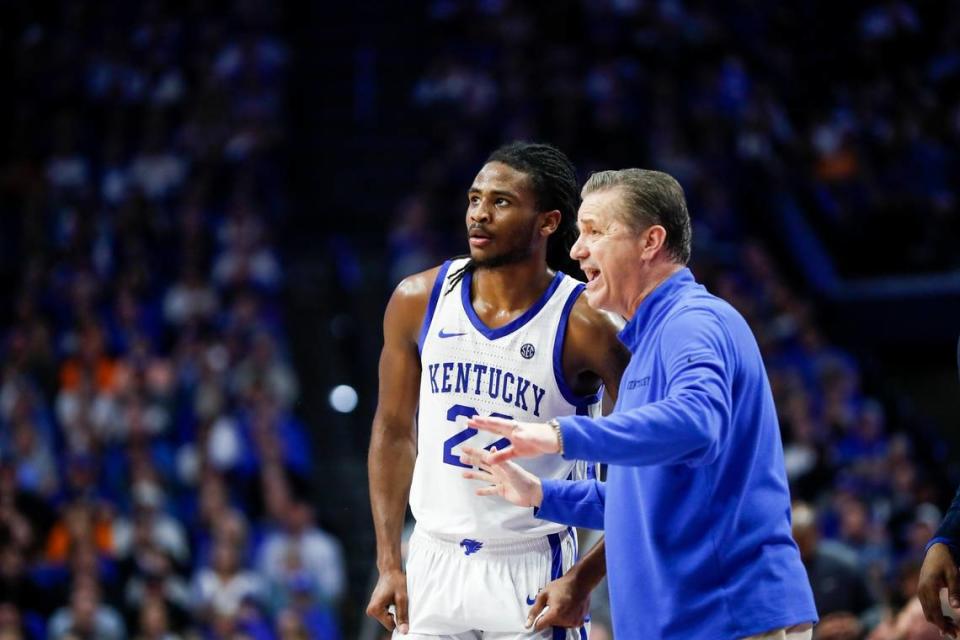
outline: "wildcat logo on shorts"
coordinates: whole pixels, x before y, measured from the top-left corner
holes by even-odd
[[[520,353],[524,359],[531,359],[535,355],[536,351],[534,346],[530,343],[524,343],[520,349]]]
[[[464,553],[468,556],[479,551],[482,547],[483,543],[479,541],[470,539],[464,539],[460,541],[459,546],[464,548]]]

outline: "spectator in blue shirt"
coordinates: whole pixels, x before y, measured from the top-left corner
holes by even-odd
[[[789,493],[774,402],[757,342],[742,315],[696,282],[686,265],[690,257],[691,227],[682,188],[676,180],[661,172],[632,169],[594,174],[585,185],[578,220],[581,236],[571,251],[589,280],[585,291],[589,305],[622,315],[628,321],[620,337],[632,353],[613,412],[606,417],[572,416],[542,424],[474,417],[469,426],[509,437],[513,445],[495,454],[469,450],[466,457],[481,468],[465,475],[490,482],[477,493],[502,495],[518,504],[537,507],[539,518],[605,530],[608,577],[615,637],[651,640],[714,640],[718,638],[808,639],[817,616],[809,582],[791,533]],[[551,453],[610,464],[607,481],[540,481],[507,460]]]

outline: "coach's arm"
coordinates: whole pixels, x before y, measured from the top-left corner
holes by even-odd
[[[406,576],[402,568],[401,539],[416,455],[414,420],[418,402],[421,368],[417,340],[438,268],[406,278],[395,289],[387,306],[384,319],[384,342],[379,364],[379,391],[377,408],[373,423],[368,460],[368,472],[372,513],[376,532],[378,580],[366,610],[367,615],[375,618],[389,630],[397,626],[404,635],[409,628]],[[388,609],[393,604],[396,610],[396,622],[391,618]]]

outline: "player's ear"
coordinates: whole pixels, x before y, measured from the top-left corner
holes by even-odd
[[[542,218],[541,219],[540,232],[542,236],[548,236],[554,233],[558,229],[562,215],[559,210],[552,210],[541,214]]]

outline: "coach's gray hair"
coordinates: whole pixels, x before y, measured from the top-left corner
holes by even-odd
[[[691,256],[692,229],[683,189],[676,179],[664,172],[632,168],[619,170],[610,170],[593,173],[582,188],[581,194],[584,199],[590,193],[618,188],[624,193],[624,222],[637,233],[655,224],[663,226],[666,231],[665,246],[674,262],[687,265]]]

